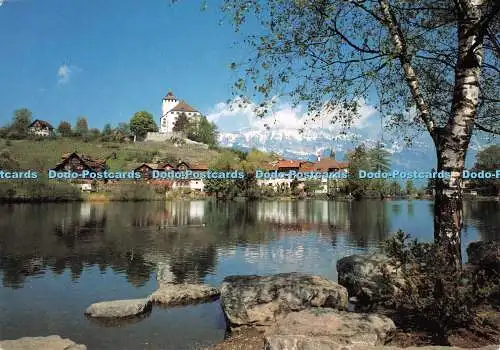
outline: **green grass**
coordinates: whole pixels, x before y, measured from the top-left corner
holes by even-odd
[[[56,139],[35,141],[35,140],[7,140],[0,139],[0,152],[8,151],[10,157],[18,163],[20,169],[34,169],[47,170],[52,168],[61,161],[61,156],[66,153],[70,153],[75,151],[79,154],[85,154],[95,158],[106,159],[110,170],[131,170],[140,163],[144,162],[165,161],[174,162],[181,160],[189,162],[200,162],[209,163],[219,155],[218,151],[204,149],[197,145],[185,145],[177,147],[168,142],[110,143],[94,141],[86,142],[77,139],[65,138]],[[116,159],[112,156],[116,153]]]

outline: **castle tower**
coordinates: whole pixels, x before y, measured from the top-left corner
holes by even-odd
[[[160,125],[160,132],[171,132],[175,121],[175,116],[169,113],[180,101],[173,95],[172,91],[169,91],[166,96],[162,100],[162,115]]]
[[[191,120],[201,117],[201,113],[189,105],[184,101],[176,98],[170,90],[162,100],[162,115],[160,121],[160,133],[168,133],[172,132],[177,119],[180,114],[184,114]]]

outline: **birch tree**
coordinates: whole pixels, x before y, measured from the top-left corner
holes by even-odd
[[[464,168],[466,153],[474,130],[499,134],[499,65],[500,47],[498,34],[500,1],[488,0],[255,0],[223,0],[223,10],[244,38],[242,42],[253,53],[246,62],[236,62],[230,65],[242,74],[234,86],[241,101],[258,101],[257,113],[262,116],[270,112],[277,96],[288,96],[295,104],[306,103],[312,119],[329,116],[331,122],[349,128],[357,116],[360,102],[376,96],[378,107],[387,119],[386,126],[408,131],[422,131],[430,134],[437,153],[437,170],[451,173],[451,179],[436,181],[434,236],[458,268],[461,263],[462,193],[461,172]]]

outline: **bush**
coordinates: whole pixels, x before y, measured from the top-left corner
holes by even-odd
[[[0,185],[0,201],[11,202],[41,202],[64,201],[73,201],[82,199],[81,191],[76,187],[68,183],[62,183],[50,182],[41,179],[37,180],[6,181]]]
[[[156,193],[152,187],[147,184],[141,183],[136,184],[123,184],[119,186],[117,190],[112,192],[110,199],[120,201],[141,201],[157,199],[161,197]]]
[[[476,318],[475,307],[483,303],[494,289],[494,282],[486,278],[485,271],[478,269],[456,269],[449,261],[448,256],[438,244],[432,243],[421,243],[416,240],[410,241],[410,236],[400,230],[390,239],[386,243],[386,251],[396,268],[401,268],[404,281],[401,291],[392,301],[392,305],[403,315],[412,316],[418,325],[425,325],[425,330],[434,332],[441,335],[446,335],[450,330],[470,325]]]

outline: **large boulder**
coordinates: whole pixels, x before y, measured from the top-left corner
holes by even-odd
[[[496,241],[491,241],[487,242],[483,241],[471,242],[467,248],[468,262],[481,268],[492,271],[500,272],[500,242]]]
[[[338,280],[339,284],[347,288],[349,297],[353,297],[363,304],[371,304],[384,302],[394,297],[399,291],[404,282],[401,271],[391,264],[390,258],[382,254],[364,254],[360,255],[351,255],[338,260],[336,265],[338,274]]]
[[[229,327],[233,329],[242,326],[267,326],[273,324],[276,319],[292,311],[298,311],[313,307],[327,307],[342,310],[347,310],[347,290],[338,284],[321,277],[297,273],[285,273],[271,276],[230,276],[225,278],[221,286],[221,304]]]
[[[160,284],[159,289],[154,292],[148,299],[154,303],[166,306],[183,305],[194,303],[199,303],[208,301],[212,301],[218,298],[221,292],[217,288],[201,284]]]
[[[105,318],[123,318],[137,316],[151,311],[152,307],[152,301],[147,298],[145,299],[137,299],[121,300],[100,302],[92,304],[86,309],[85,314],[90,317]]]
[[[52,336],[40,337],[25,337],[14,340],[6,340],[0,341],[0,349],[3,350],[85,350],[87,349],[85,345],[78,344],[68,339],[62,338],[57,335],[50,335]]]
[[[267,331],[267,334],[293,336],[300,335],[333,341],[344,344],[354,344],[377,345],[384,344],[396,329],[394,322],[389,318],[382,315],[363,313],[355,313],[318,308],[300,311],[287,314],[284,318],[277,320],[276,324]]]
[[[293,335],[289,336],[285,335],[272,335],[265,338],[264,350],[346,350],[402,350],[404,349],[392,346],[357,344],[347,344],[338,342],[327,338],[303,336],[304,335]],[[403,350],[458,350],[465,349],[456,347],[442,346],[423,346],[421,347],[407,347]],[[498,345],[492,345],[480,348],[476,348],[475,350],[498,350]]]

